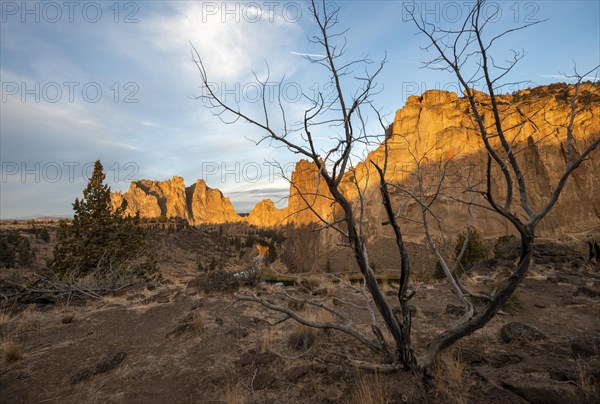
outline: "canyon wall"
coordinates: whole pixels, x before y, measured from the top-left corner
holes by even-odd
[[[432,231],[437,238],[442,231],[451,241],[454,235],[463,230],[468,220],[468,209],[464,202],[472,196],[475,204],[489,206],[479,192],[485,189],[487,159],[484,144],[469,114],[468,100],[453,93],[435,90],[426,92],[420,97],[409,97],[405,106],[397,111],[387,142],[388,148],[387,181],[397,186],[390,188],[393,203],[399,214],[405,240],[420,243],[424,241],[424,232],[421,223],[421,206],[406,193],[415,191],[420,177],[429,202],[432,194],[439,193],[430,210],[440,219],[439,223],[432,221]],[[511,140],[528,188],[528,198],[535,211],[547,203],[565,169],[566,159],[566,135],[570,117],[569,96],[573,94],[574,87],[556,84],[498,97],[505,135]],[[555,207],[537,227],[536,236],[565,239],[592,232],[600,237],[600,148],[570,177]],[[387,219],[381,200],[377,172],[372,163],[383,166],[385,150],[382,144],[346,174],[340,185],[343,194],[358,207],[358,188],[363,189],[365,202],[363,224],[368,242],[372,244],[393,238],[392,228],[383,224]],[[317,216],[309,214],[308,206],[312,205],[320,216],[330,221],[341,218],[340,207],[329,200],[329,194],[318,179],[309,180],[317,176],[316,167],[307,161],[298,162],[294,175],[302,180],[290,189],[290,221],[298,215],[297,223],[314,229],[323,226]],[[300,255],[304,261],[299,273],[324,268],[325,261],[338,253],[341,238],[333,229],[318,232],[290,232],[288,239],[291,251],[286,260],[291,263],[302,245],[313,246],[311,252]],[[600,84],[585,84],[580,87],[580,111],[573,122],[574,152],[575,157],[600,135]],[[496,237],[515,232],[511,224],[499,215],[481,207],[475,207],[473,226],[486,237]],[[485,94],[478,92],[477,101],[484,111],[483,120],[490,134],[495,134],[490,98]],[[506,192],[503,176],[498,169],[492,169],[493,197],[503,204]],[[300,190],[311,198],[292,198]],[[490,140],[495,148],[501,148],[496,136]],[[518,205],[518,191],[515,187],[513,206]],[[344,254],[351,259],[351,251],[345,250]],[[307,256],[313,257],[312,262],[307,262]]]
[[[241,221],[242,219],[235,211],[229,198],[224,197],[220,190],[208,188],[203,180],[199,180],[192,185],[186,188],[182,177],[174,176],[171,180],[161,181],[140,180],[132,182],[129,189],[126,193],[116,192],[111,194],[111,201],[114,209],[122,204],[123,199],[127,201],[127,207],[126,214],[133,215],[139,212],[141,218],[178,218],[187,220],[191,225],[197,225],[209,223],[214,224]]]
[[[420,220],[420,205],[407,196],[406,190],[413,191],[420,177],[426,194],[440,191],[432,210],[441,221],[432,228],[439,235],[440,229],[450,234],[460,232],[468,221],[468,210],[463,202],[473,196],[473,203],[488,205],[479,192],[484,189],[487,159],[483,142],[469,113],[468,99],[451,92],[432,90],[419,97],[410,96],[404,107],[397,111],[391,130],[386,133],[388,150],[387,181],[398,186],[390,190],[407,241],[422,242],[424,235]],[[303,263],[296,271],[311,271],[322,265],[324,260],[341,240],[333,229],[316,232],[324,220],[330,221],[342,218],[340,208],[332,199],[314,164],[301,159],[297,164],[292,175],[287,209],[277,209],[271,200],[260,201],[247,217],[239,217],[230,201],[219,190],[208,188],[202,179],[186,189],[181,176],[162,182],[144,180],[133,182],[127,193],[113,193],[113,206],[118,206],[124,198],[128,202],[128,213],[150,218],[162,217],[187,219],[192,225],[244,221],[259,227],[287,226],[290,230],[284,258],[289,264],[301,256]],[[567,127],[570,119],[570,97],[574,88],[560,83],[498,96],[504,131],[517,155],[529,192],[528,196],[533,209],[539,209],[548,201],[565,168]],[[584,164],[573,173],[554,209],[538,226],[537,237],[566,237],[600,228],[600,150],[596,150]],[[392,238],[391,228],[381,224],[387,220],[379,192],[377,173],[372,163],[383,165],[385,150],[383,144],[368,154],[365,161],[348,170],[340,186],[344,195],[358,207],[358,188],[363,189],[365,198],[363,225],[369,243]],[[600,135],[600,84],[582,84],[579,101],[580,111],[573,122],[574,150],[575,157]],[[489,238],[515,232],[507,221],[495,213],[482,208],[475,208],[474,227]],[[478,93],[476,98],[483,111],[483,121],[492,136],[495,131],[490,99],[485,93]],[[492,173],[495,199],[502,202],[506,191],[501,173],[495,168]],[[500,147],[497,137],[491,137],[494,147]]]

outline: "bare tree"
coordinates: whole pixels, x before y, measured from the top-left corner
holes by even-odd
[[[437,56],[425,64],[430,67],[450,72],[456,77],[469,103],[470,113],[487,152],[487,164],[486,185],[480,193],[492,209],[512,223],[520,237],[520,253],[519,262],[512,274],[499,288],[483,310],[468,321],[442,334],[431,342],[422,359],[423,366],[427,367],[432,363],[439,352],[463,337],[486,325],[511,296],[522,281],[531,265],[536,227],[555,205],[569,177],[589,156],[600,145],[600,137],[596,137],[587,148],[576,155],[574,149],[573,124],[580,109],[579,100],[579,91],[583,78],[598,71],[598,66],[583,75],[576,73],[571,77],[575,79],[574,93],[570,96],[571,113],[564,128],[565,138],[563,146],[566,151],[565,168],[549,199],[539,209],[534,209],[530,203],[528,185],[524,177],[522,168],[517,158],[518,151],[514,146],[520,128],[508,128],[504,121],[506,115],[499,103],[497,95],[505,85],[501,81],[524,56],[524,52],[513,52],[513,58],[505,65],[497,64],[491,55],[494,43],[509,33],[526,28],[537,23],[525,24],[489,37],[484,33],[496,16],[492,14],[484,17],[482,11],[485,1],[479,0],[459,29],[442,29],[426,22],[411,12],[413,21],[421,33],[425,35],[429,43],[427,48],[436,52]],[[478,100],[474,85],[484,82],[484,89],[489,95],[493,120],[489,124],[483,120],[485,109]],[[495,167],[500,169],[506,191],[502,202],[495,191],[500,185],[492,183],[492,171]],[[509,132],[517,134],[510,138]]]
[[[488,323],[515,291],[530,267],[536,226],[553,208],[571,173],[584,162],[600,142],[597,138],[587,149],[578,154],[574,152],[572,130],[575,117],[578,112],[578,89],[584,75],[576,75],[575,91],[571,99],[571,116],[566,128],[567,161],[564,171],[549,200],[540,209],[533,209],[528,198],[528,189],[513,145],[514,139],[508,137],[496,93],[500,86],[499,82],[514,66],[521,56],[517,54],[512,62],[492,78],[492,67],[496,67],[489,55],[492,44],[499,38],[521,27],[508,30],[486,41],[483,33],[489,18],[481,19],[480,12],[483,2],[479,1],[459,30],[442,31],[413,15],[413,21],[439,55],[427,65],[432,66],[443,65],[445,69],[454,73],[463,87],[470,106],[470,114],[488,155],[486,180],[482,187],[472,184],[465,187],[465,207],[471,216],[474,208],[486,208],[509,220],[521,238],[520,261],[513,273],[491,297],[468,291],[454,272],[468,243],[471,222],[466,223],[466,235],[463,247],[453,267],[445,261],[431,233],[431,222],[440,222],[431,207],[443,192],[444,175],[431,192],[423,185],[420,162],[423,157],[413,154],[416,163],[414,188],[387,180],[389,136],[383,139],[384,160],[367,162],[379,176],[376,182],[370,178],[368,168],[360,178],[351,170],[359,146],[377,144],[379,138],[368,134],[366,115],[376,116],[384,133],[386,128],[378,110],[373,107],[372,98],[377,91],[376,80],[385,63],[385,58],[369,73],[368,66],[374,63],[367,59],[342,62],[346,45],[343,32],[334,32],[338,15],[337,6],[313,1],[309,7],[319,33],[310,40],[322,47],[323,56],[305,56],[312,63],[325,68],[335,91],[334,99],[327,99],[321,92],[315,97],[304,95],[311,104],[298,124],[290,124],[280,95],[277,105],[282,128],[276,130],[271,109],[262,93],[262,118],[252,117],[238,106],[228,104],[211,87],[206,68],[200,55],[193,48],[193,58],[198,68],[208,102],[214,113],[227,123],[241,119],[263,130],[266,135],[261,140],[275,141],[313,162],[319,178],[326,186],[329,195],[322,195],[334,202],[340,214],[333,219],[314,212],[321,228],[336,231],[351,250],[364,281],[361,288],[338,280],[344,286],[358,290],[365,301],[362,305],[336,298],[338,303],[369,312],[371,334],[366,334],[353,324],[348,315],[321,298],[310,295],[302,296],[286,292],[272,294],[269,299],[256,292],[237,293],[238,299],[259,303],[309,327],[337,330],[351,336],[382,357],[383,364],[356,363],[361,366],[384,371],[397,369],[428,370],[440,352]],[[397,189],[420,206],[422,225],[431,249],[443,269],[451,289],[465,308],[465,314],[457,324],[432,339],[420,359],[416,357],[411,339],[412,318],[409,302],[415,293],[410,284],[410,259],[398,219],[399,215],[390,196],[390,189]],[[399,287],[397,294],[399,310],[395,312],[380,288],[370,263],[364,223],[365,199],[371,195],[367,191],[371,182],[379,184],[379,192],[387,217],[387,223],[392,228],[400,260]],[[483,111],[472,85],[479,76],[483,77],[490,98],[494,121],[491,126],[482,119]],[[289,308],[286,302],[295,302],[329,313],[334,321],[317,321]],[[499,167],[506,187],[504,202],[499,202],[492,180],[493,166]],[[315,133],[322,127],[338,133],[331,146],[317,143]],[[357,79],[361,86],[350,92],[349,75],[359,67],[364,67],[364,75]],[[473,63],[478,73],[465,79],[463,72],[467,63]],[[482,299],[486,306],[475,314],[472,298]],[[314,195],[301,195],[309,210]],[[265,91],[269,78],[264,79],[255,77]],[[394,345],[391,349],[384,333],[390,335]],[[486,206],[476,201],[477,195],[484,198]],[[516,189],[518,196],[515,202],[513,195]]]

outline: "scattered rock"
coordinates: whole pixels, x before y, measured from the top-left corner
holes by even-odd
[[[165,290],[164,292],[160,292],[146,299],[144,302],[146,304],[155,302],[156,303],[163,304],[171,302],[171,300],[174,295],[172,290]]]
[[[592,298],[596,298],[600,297],[600,290],[593,289],[586,286],[581,286],[577,288],[577,290],[572,294],[575,296],[583,295]]]
[[[220,326],[222,326],[224,323],[223,319],[220,317],[216,317],[215,319],[215,323],[216,323]]]
[[[562,304],[565,306],[572,306],[581,305],[585,305],[586,302],[583,300],[581,299],[567,298],[562,300]]]
[[[561,382],[576,381],[578,380],[578,377],[575,371],[571,369],[554,369],[556,370],[551,370],[548,372],[551,379],[554,380]]]
[[[600,338],[584,337],[580,337],[572,340],[570,346],[574,357],[578,357],[583,358],[592,356],[600,353]]]
[[[502,340],[506,343],[519,340],[532,341],[544,340],[548,338],[535,327],[531,326],[518,322],[512,322],[507,324],[502,327],[500,335]]]
[[[522,397],[526,400],[533,404],[563,404],[572,399],[571,389],[566,386],[548,382],[549,383],[534,383],[529,380],[515,380],[506,381],[502,382],[502,387]]]
[[[315,401],[321,403],[338,403],[342,402],[344,395],[342,391],[338,387],[334,385],[325,386],[321,385],[318,385],[315,390],[316,390],[316,396]]]
[[[42,295],[33,298],[27,301],[27,303],[31,304],[46,305],[51,305],[56,303],[55,298],[50,295]]]
[[[446,308],[445,312],[452,315],[456,315],[458,316],[463,315],[465,314],[465,310],[464,307],[458,306],[452,304],[448,304],[446,307]]]
[[[461,349],[459,350],[461,358],[463,362],[472,365],[478,365],[486,363],[487,361],[484,356],[477,352],[469,349]]]
[[[144,298],[146,297],[142,294],[140,293],[136,293],[132,295],[128,295],[126,298],[127,301],[140,300],[146,299]]]
[[[542,309],[545,309],[547,306],[543,304],[539,303],[535,303],[535,307]]]
[[[249,335],[249,331],[245,328],[241,327],[237,327],[232,329],[227,332],[227,335],[232,335],[236,338],[243,338],[248,336]]]
[[[66,316],[62,318],[61,321],[62,324],[69,324],[73,322],[74,317],[72,316]]]
[[[523,357],[518,355],[505,352],[497,352],[489,355],[489,361],[491,366],[495,368],[500,368],[502,367],[519,363],[523,361]]]
[[[297,381],[307,375],[312,369],[311,365],[300,365],[302,366],[297,366],[293,368],[288,371],[286,377],[286,381],[290,382],[294,382]]]
[[[562,283],[569,284],[570,282],[569,278],[566,277],[561,275],[557,275],[559,276],[551,276],[547,277],[547,281],[548,281],[555,284],[560,283]]]
[[[171,331],[166,334],[165,337],[169,339],[173,339],[178,338],[186,334],[188,334],[192,332],[194,328],[193,324],[189,323],[184,323],[180,324]]]
[[[257,374],[252,384],[255,390],[260,391],[269,388],[275,384],[276,378],[271,374],[264,371]]]
[[[240,359],[237,362],[238,365],[242,367],[247,366],[253,364],[258,368],[269,365],[274,361],[279,358],[276,354],[269,352],[260,353],[252,349],[247,352],[241,355]]]
[[[529,402],[520,396],[506,389],[491,385],[487,390],[485,394],[480,398],[480,402],[483,402],[487,404],[529,404]]]
[[[81,369],[76,372],[71,376],[70,380],[72,384],[76,384],[82,381],[89,379],[94,376],[100,374],[105,373],[117,367],[126,357],[128,353],[122,352],[116,352],[108,355],[100,361],[95,365],[87,368]]]

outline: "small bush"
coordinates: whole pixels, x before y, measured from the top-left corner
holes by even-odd
[[[499,237],[496,242],[494,246],[494,258],[499,259],[515,259],[518,255],[519,241],[515,235],[505,235]]]
[[[482,238],[476,230],[472,230],[468,241],[466,250],[456,270],[456,275],[459,276],[469,272],[473,265],[478,262],[487,258],[489,253],[488,249],[484,243]],[[455,256],[458,257],[462,249],[465,239],[465,234],[463,231],[457,238],[454,249]],[[436,265],[436,269],[434,274],[434,278],[439,279],[445,279],[445,274],[439,262]]]
[[[315,342],[318,330],[314,328],[306,326],[299,323],[295,323],[295,328],[289,338],[289,343],[290,347],[296,350],[300,350],[305,351],[311,347]]]
[[[15,231],[11,231],[0,235],[0,266],[3,266],[7,268],[13,267],[19,265],[25,266],[31,264],[35,255],[35,254],[28,239]]]
[[[238,281],[232,272],[218,270],[208,272],[200,275],[189,283],[188,285],[196,288],[203,293],[213,293],[233,292],[239,289]]]

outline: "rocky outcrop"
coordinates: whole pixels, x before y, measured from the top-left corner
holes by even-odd
[[[431,208],[441,220],[444,231],[460,231],[467,222],[468,210],[458,199],[465,199],[465,186],[480,191],[485,183],[487,155],[482,141],[468,112],[468,100],[454,93],[434,90],[425,92],[421,97],[409,97],[404,107],[397,111],[392,127],[386,135],[388,142],[387,180],[406,189],[413,189],[419,172],[426,192],[435,191],[443,172],[444,182],[442,193]],[[187,219],[192,225],[244,221],[259,227],[286,226],[295,228],[297,236],[288,237],[286,249],[290,254],[288,262],[303,262],[300,272],[311,271],[320,266],[319,262],[340,241],[338,233],[331,229],[318,233],[313,230],[323,222],[341,218],[341,209],[332,199],[314,164],[301,159],[293,172],[287,209],[277,209],[271,200],[260,201],[246,218],[239,217],[228,199],[218,189],[209,189],[201,179],[186,189],[181,176],[162,182],[142,180],[134,182],[125,194],[113,193],[113,207],[127,199],[129,215],[139,211],[142,217],[155,218],[162,217]],[[498,97],[505,134],[511,139],[528,186],[531,205],[537,210],[546,203],[564,171],[566,151],[564,145],[570,114],[569,96],[574,89],[561,83]],[[600,150],[596,150],[568,181],[558,202],[550,214],[538,225],[537,236],[555,238],[600,227]],[[391,229],[381,224],[387,220],[379,195],[378,176],[372,163],[382,165],[385,154],[383,145],[369,153],[365,161],[348,170],[340,185],[341,190],[348,200],[358,205],[358,189],[365,190],[363,226],[369,243],[391,237]],[[578,154],[600,134],[600,84],[583,84],[580,90],[580,105],[585,108],[573,122],[574,154]],[[395,188],[390,190],[393,202],[399,209],[405,241],[419,242],[423,241],[423,230],[418,222],[420,215],[420,205]],[[512,226],[500,216],[484,209],[475,209],[474,227],[486,237],[494,237],[512,232]],[[484,110],[483,119],[488,126],[493,120],[489,97],[483,93],[478,93],[476,99]],[[501,201],[506,192],[500,171],[493,170],[494,197]],[[478,193],[475,203],[487,204]],[[490,139],[498,147],[497,138]],[[438,231],[440,226],[432,226],[432,230]]]
[[[444,231],[457,232],[464,228],[468,218],[468,209],[458,199],[465,199],[465,186],[478,190],[484,189],[487,157],[483,143],[468,113],[468,100],[453,93],[435,90],[426,92],[420,97],[409,97],[404,107],[397,111],[388,139],[389,151],[387,180],[411,191],[415,187],[418,168],[426,192],[434,192],[444,174],[444,186],[432,209],[441,220]],[[497,97],[503,120],[503,127],[508,139],[512,139],[529,191],[528,197],[534,209],[539,209],[548,201],[565,168],[565,137],[570,115],[569,95],[573,93],[573,86],[557,84]],[[600,150],[595,150],[586,163],[573,173],[553,210],[537,227],[537,236],[554,238],[587,231],[600,227]],[[357,188],[365,189],[364,225],[368,243],[392,236],[390,226],[381,225],[387,220],[378,190],[378,176],[371,162],[382,165],[385,153],[383,145],[367,155],[366,160],[347,172],[340,186],[345,196],[356,204],[358,199]],[[290,222],[299,225],[320,226],[318,216],[305,209],[310,203],[321,217],[334,220],[341,217],[340,207],[332,203],[313,163],[299,162],[291,179],[298,184],[291,187],[289,208]],[[582,84],[579,103],[585,108],[573,122],[575,157],[600,135],[600,84]],[[423,230],[418,221],[421,214],[419,204],[394,188],[391,193],[395,207],[402,207],[400,223],[407,241],[423,241]],[[495,213],[482,209],[475,209],[474,227],[487,237],[495,237],[513,232],[511,224]],[[322,255],[321,261],[337,243],[335,231],[329,229],[318,234],[320,247],[313,252]],[[493,170],[494,198],[502,201],[506,192],[500,170]],[[493,120],[489,96],[478,92],[477,101],[485,111],[483,121],[489,125]],[[310,199],[309,204],[298,195],[299,190]],[[478,193],[475,203],[487,204]],[[500,147],[496,138],[492,138],[492,144]],[[294,246],[293,235],[287,242]],[[307,239],[297,245],[306,245]]]
[[[291,177],[290,194],[288,203],[289,219],[289,223],[297,226],[301,226],[310,224],[324,220],[331,220],[334,214],[333,200],[324,181],[322,179],[315,165],[305,160],[301,160],[297,162]]]
[[[187,188],[186,192],[188,204],[188,209],[190,213],[190,221],[195,225],[207,223],[220,223],[241,221],[242,219],[236,212],[229,198],[224,197],[220,190],[207,187],[204,181],[199,178],[195,184]]]
[[[288,220],[288,208],[278,209],[275,205],[273,201],[269,199],[266,199],[259,202],[248,215],[246,218],[247,223],[259,227],[278,227],[287,224]]]
[[[127,200],[127,209],[125,213],[129,215],[134,215],[139,212],[141,218],[175,218],[184,219],[193,225],[209,223],[219,224],[220,223],[241,221],[242,219],[235,211],[229,199],[224,197],[220,190],[208,188],[203,180],[199,180],[193,185],[186,188],[182,178],[175,176],[172,180],[160,181],[143,180],[132,182],[129,189],[126,193],[117,192],[111,194],[111,200],[114,209],[121,205],[123,200]]]

